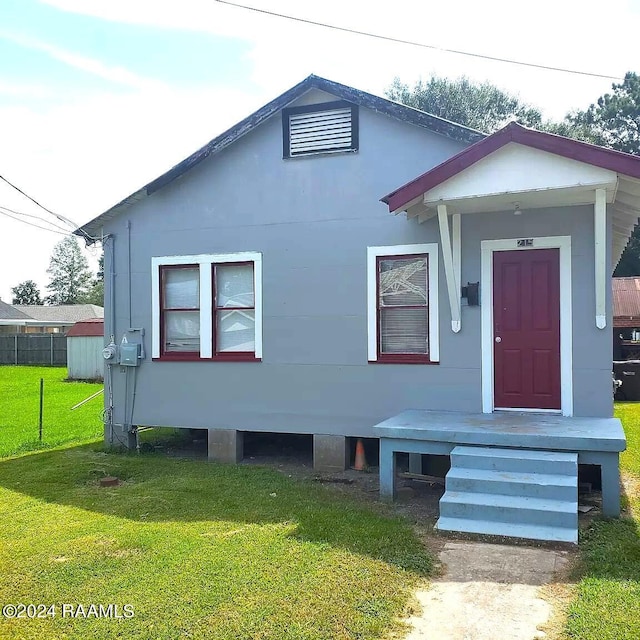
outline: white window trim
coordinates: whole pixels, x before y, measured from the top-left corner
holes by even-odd
[[[492,413],[494,409],[494,359],[493,326],[493,251],[528,250],[558,248],[560,252],[560,357],[561,381],[561,412],[563,416],[573,416],[572,307],[571,257],[571,236],[533,237],[533,247],[517,247],[517,239],[485,240],[481,242],[481,297],[482,409],[483,413]]]
[[[209,359],[213,357],[212,323],[213,318],[212,281],[212,265],[217,264],[239,262],[253,262],[254,266],[255,340],[255,359],[262,359],[262,254],[258,252],[240,252],[224,254],[205,254],[178,256],[152,257],[152,358],[161,358],[160,331],[160,267],[164,266],[197,264],[199,268],[200,280],[200,293],[199,297],[200,311],[200,358]]]
[[[383,256],[390,256],[420,254],[428,254],[428,309],[429,331],[429,358],[431,362],[439,362],[439,322],[438,303],[439,299],[438,288],[438,243],[422,244],[367,247],[367,306],[368,362],[374,362],[378,361],[377,336],[377,258]]]

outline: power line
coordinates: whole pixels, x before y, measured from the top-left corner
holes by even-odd
[[[616,76],[582,71],[527,62],[446,48],[403,39],[330,24],[257,8],[225,0],[216,0],[218,3],[255,12],[262,14],[335,30],[343,32],[382,40],[402,44],[459,55],[534,68],[585,76],[615,80],[622,80],[623,78]]]
[[[75,231],[77,229],[84,237],[92,242],[97,240],[88,234],[76,223],[62,215],[54,212],[49,209],[4,177],[5,176],[0,175],[0,180],[4,181],[8,185],[49,214],[52,215],[61,222],[72,227]]]
[[[17,221],[30,226],[47,231],[61,235],[67,236],[71,235],[71,232],[63,231],[59,231],[49,228],[41,226],[20,218],[0,209],[0,214]]]
[[[0,209],[11,214],[27,217],[38,220],[55,228],[66,233],[68,232],[68,230],[52,222],[50,222],[38,216],[19,211],[0,205]]]
[[[12,183],[7,179],[4,176],[0,175],[0,179],[17,191],[39,207],[48,213],[58,218],[58,215],[40,203],[32,197],[27,194],[21,189]]]

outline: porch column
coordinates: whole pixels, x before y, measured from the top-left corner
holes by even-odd
[[[602,459],[601,468],[602,500],[602,512],[605,517],[620,517],[620,491],[619,452],[605,452],[601,454]]]
[[[606,189],[596,189],[595,194],[594,217],[595,259],[595,321],[597,328],[602,329],[606,328],[606,288],[608,283],[606,257],[606,237],[607,232],[606,221]]]
[[[437,208],[441,242],[445,271],[451,314],[451,328],[454,333],[458,333],[461,328],[460,286],[457,283],[460,275],[456,273],[455,263],[459,263],[459,257],[454,263],[454,255],[452,247],[448,220],[447,207],[443,204],[439,204]],[[460,228],[459,221],[454,224],[454,233],[457,229],[457,239],[453,242],[456,247],[456,252],[460,251]]]
[[[413,453],[409,453],[409,470],[411,473],[422,474],[422,455],[418,453],[419,454]]]
[[[380,496],[383,499],[392,501],[395,496],[396,455],[394,449],[394,445],[393,441],[387,438],[380,438],[379,472]]]

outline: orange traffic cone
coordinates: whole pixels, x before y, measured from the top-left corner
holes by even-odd
[[[364,471],[367,467],[363,443],[361,439],[358,439],[356,445],[355,460],[354,469],[360,471]]]

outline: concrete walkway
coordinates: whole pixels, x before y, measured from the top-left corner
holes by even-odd
[[[439,555],[444,570],[443,575],[432,583],[429,589],[416,594],[422,608],[422,615],[409,618],[407,622],[414,627],[405,640],[530,640],[546,637],[537,627],[548,621],[551,611],[550,605],[538,596],[539,587],[552,581],[568,560],[567,552],[542,548],[511,546],[475,542],[457,541],[446,543]]]

